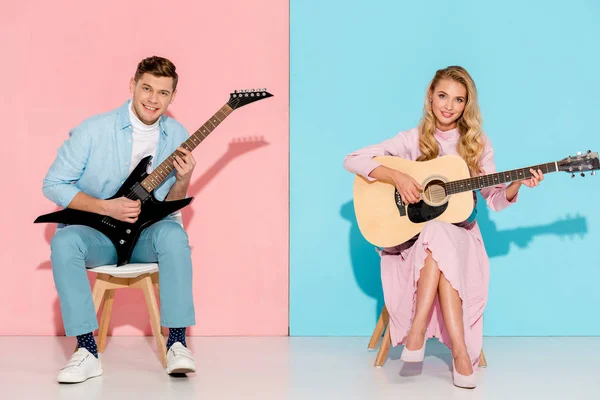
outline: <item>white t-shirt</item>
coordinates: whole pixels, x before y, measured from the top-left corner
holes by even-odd
[[[133,129],[132,155],[129,167],[129,173],[131,173],[141,159],[149,155],[154,156],[148,167],[148,173],[154,169],[154,162],[155,160],[159,137],[159,123],[158,119],[153,125],[146,125],[136,116],[132,109],[132,103],[129,104],[129,114]]]

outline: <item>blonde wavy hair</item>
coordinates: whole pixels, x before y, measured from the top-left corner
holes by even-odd
[[[456,122],[460,136],[457,148],[458,153],[466,162],[473,177],[485,172],[481,169],[480,160],[484,147],[482,137],[483,133],[481,128],[482,120],[477,100],[477,95],[475,83],[467,71],[459,66],[451,66],[437,71],[428,88],[425,100],[423,116],[419,125],[419,146],[421,154],[416,161],[424,161],[434,159],[439,155],[439,147],[434,135],[436,128],[436,118],[433,112],[430,100],[439,81],[445,79],[451,80],[461,84],[466,88],[467,93],[466,104],[462,114]]]

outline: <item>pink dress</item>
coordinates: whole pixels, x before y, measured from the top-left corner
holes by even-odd
[[[465,340],[474,370],[477,369],[483,336],[483,313],[488,298],[489,270],[489,261],[477,223],[464,227],[434,220],[426,223],[417,239],[392,248],[385,248],[381,255],[381,277],[385,303],[390,316],[390,333],[393,346],[404,344],[412,323],[415,310],[417,282],[429,249],[440,270],[458,292],[462,302]],[[398,134],[392,138],[349,154],[344,161],[344,166],[347,170],[370,180],[375,180],[367,175],[379,165],[372,157],[389,155],[411,160],[416,160],[420,154],[418,143],[419,131],[415,128]],[[451,343],[443,318],[437,295],[430,314],[427,330],[427,338],[435,337],[451,349]],[[506,198],[506,184],[500,184],[480,191],[490,208],[495,211],[500,211],[516,201],[517,195],[510,203]],[[435,136],[439,145],[439,155],[457,154],[458,131],[454,129],[444,132],[437,130]],[[494,152],[488,138],[484,136],[485,148],[480,161],[485,174],[497,172],[494,162]]]

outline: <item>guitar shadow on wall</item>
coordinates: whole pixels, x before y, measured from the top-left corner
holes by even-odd
[[[115,305],[112,312],[108,335],[112,335],[113,327],[118,326],[130,325],[143,332],[144,336],[151,336],[152,332],[146,306],[143,291],[135,289],[124,289],[115,291]],[[227,151],[197,179],[191,183],[188,189],[188,196],[193,197],[200,193],[205,186],[216,177],[221,170],[237,157],[271,144],[262,137],[245,137],[247,138],[234,139],[229,143]],[[65,336],[59,300],[56,296],[53,307],[53,313],[54,335],[59,336]],[[194,210],[189,206],[181,210],[185,228],[193,221]],[[48,246],[56,230],[56,224],[46,224],[44,231],[44,238]],[[52,271],[51,261],[47,260],[38,265],[37,270]],[[88,277],[92,288],[94,284],[96,274],[88,271]],[[67,356],[72,352],[73,346],[68,346],[64,349]],[[52,211],[59,211],[63,208],[57,207]]]
[[[478,193],[477,210],[477,219],[484,241],[487,253],[490,258],[508,255],[512,243],[521,248],[526,248],[536,236],[547,235],[553,235],[563,237],[578,235],[582,237],[588,232],[586,219],[580,216],[564,218],[548,224],[504,230],[498,230],[495,223],[490,219],[490,211],[484,199]],[[349,239],[350,254],[353,272],[358,285],[363,292],[375,300],[375,306],[373,324],[373,329],[384,305],[379,265],[380,265],[380,258],[373,245],[366,241],[360,232],[355,215],[353,201],[349,201],[341,206],[340,213],[343,218],[350,222]],[[492,267],[494,260],[490,260]]]
[[[245,137],[247,138],[235,139],[229,142],[227,152],[222,156],[197,179],[188,187],[188,197],[194,197],[230,162],[237,157],[270,144],[262,137]],[[194,211],[192,207],[185,207],[182,211],[183,222],[185,227],[189,226],[194,216]]]

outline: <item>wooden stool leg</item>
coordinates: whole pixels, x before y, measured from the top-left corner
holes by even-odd
[[[159,301],[160,299],[159,280],[157,271],[151,275],[152,284],[157,292],[157,297]]]
[[[115,293],[115,289],[108,289],[105,293],[103,304],[102,312],[100,320],[98,335],[98,351],[102,354],[105,350],[107,342],[107,336],[110,318],[112,313],[112,309]]]
[[[386,307],[384,306],[382,310],[368,346],[368,349],[373,350],[376,348],[380,341],[385,328],[388,323],[389,319],[389,315]]]
[[[376,367],[380,367],[384,365],[387,358],[390,346],[391,345],[390,328],[389,323],[386,328],[384,336],[379,350],[376,358],[375,365]]]
[[[98,274],[92,289],[92,296],[95,312],[97,313],[102,303],[103,299],[106,289],[107,285],[107,281],[103,279],[109,277],[105,274]],[[79,350],[78,349],[78,344],[75,345],[75,351]]]
[[[156,296],[158,300],[159,304],[160,302],[160,293],[158,273],[154,273],[151,275],[153,287],[156,291]],[[168,329],[161,326],[161,334],[168,336]]]
[[[95,311],[97,313],[99,309],[103,299],[108,284],[107,282],[110,277],[105,274],[98,274],[93,287],[92,295]]]
[[[160,322],[160,315],[151,277],[147,276],[141,280],[141,287],[144,292],[149,313],[151,325],[156,341],[161,362],[164,368],[167,366],[166,343],[161,331]]]
[[[483,349],[482,349],[480,354],[479,363],[479,367],[487,367],[487,362],[484,355]]]

